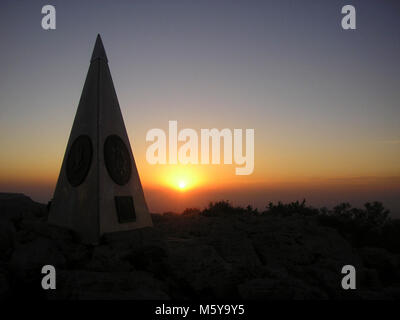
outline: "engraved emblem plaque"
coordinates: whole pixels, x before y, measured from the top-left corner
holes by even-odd
[[[92,145],[90,137],[86,135],[81,135],[76,138],[72,144],[69,152],[67,160],[66,169],[67,178],[70,184],[74,187],[76,187],[83,183],[89,171],[91,163],[93,150],[92,149]]]
[[[131,174],[131,164],[130,155],[128,150],[124,142],[119,136],[115,135],[111,135],[106,138],[104,146],[104,158],[106,167],[109,174],[112,179],[116,184],[121,185],[125,185],[129,181]]]

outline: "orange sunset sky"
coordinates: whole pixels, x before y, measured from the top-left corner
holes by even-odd
[[[399,193],[400,189],[400,89],[400,26],[392,4],[375,1],[355,1],[358,8],[358,30],[347,32],[340,28],[340,0],[317,4],[311,1],[256,2],[252,5],[220,1],[181,1],[159,2],[101,1],[96,11],[90,3],[53,1],[57,8],[57,30],[45,32],[40,28],[40,13],[33,3],[27,1],[22,12],[17,2],[5,3],[0,11],[0,32],[4,43],[0,55],[1,82],[0,87],[0,192],[22,192],[38,201],[47,202],[52,197],[85,78],[96,34],[101,33],[122,112],[149,207],[152,212],[180,211],[187,207],[205,207],[208,202],[223,199],[239,205],[251,204],[261,209],[270,201],[289,201],[306,198],[313,205],[330,207],[345,200],[358,206],[367,201],[380,200],[396,214],[400,209]],[[146,132],[155,127],[168,132],[168,120],[178,120],[178,129],[193,128],[199,133],[201,128],[255,129],[255,162],[253,175],[235,176],[235,165],[150,165],[146,160]]]

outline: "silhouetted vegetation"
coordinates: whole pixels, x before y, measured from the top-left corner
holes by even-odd
[[[356,247],[367,246],[382,246],[387,247],[382,241],[382,235],[385,227],[389,222],[389,213],[380,202],[374,202],[372,203],[366,203],[363,209],[354,208],[348,203],[343,203],[336,206],[330,211],[324,210],[319,216],[319,221],[324,225],[332,227],[339,231],[344,236]]]
[[[267,205],[264,211],[260,212],[255,208],[250,205],[246,207],[234,206],[228,201],[209,202],[209,206],[202,210],[195,208],[189,208],[184,210],[183,215],[199,215],[207,217],[224,217],[244,215],[252,215],[256,216],[269,215],[277,217],[285,217],[292,216],[307,217],[317,222],[318,224],[335,229],[351,243],[355,247],[378,247],[386,249],[394,253],[400,253],[400,220],[389,218],[390,212],[379,202],[366,203],[363,208],[354,208],[348,203],[342,203],[330,209],[326,208],[315,208],[306,204],[305,198],[302,202],[297,201],[285,204],[281,202],[275,204],[271,202]]]
[[[229,201],[219,201],[214,203],[210,202],[208,207],[201,211],[201,215],[210,217],[217,216],[236,215],[245,213],[245,209],[241,207],[235,207],[230,204]]]
[[[197,215],[201,213],[200,209],[196,208],[186,208],[183,212],[182,214],[185,215]]]
[[[306,201],[305,199],[300,203],[299,201],[293,202],[286,204],[281,203],[283,202],[278,202],[277,206],[271,202],[267,205],[267,210],[262,213],[266,214],[271,214],[281,216],[290,216],[296,214],[296,215],[309,216],[315,216],[319,214],[319,210],[309,206],[306,206]]]

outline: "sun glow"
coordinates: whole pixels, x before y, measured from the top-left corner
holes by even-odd
[[[180,184],[178,185],[180,189],[185,189],[186,187],[186,182],[182,180],[178,183]]]
[[[204,180],[203,176],[198,169],[192,166],[168,166],[168,167],[164,174],[163,173],[163,178],[164,184],[173,189],[181,191],[185,191],[190,190],[203,184]]]

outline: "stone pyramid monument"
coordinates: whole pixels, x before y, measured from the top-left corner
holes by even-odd
[[[70,228],[78,232],[84,242],[97,244],[101,234],[152,226],[152,222],[148,209],[121,112],[109,68],[107,57],[99,34],[96,41],[87,75],[65,153],[49,214],[49,223]]]

